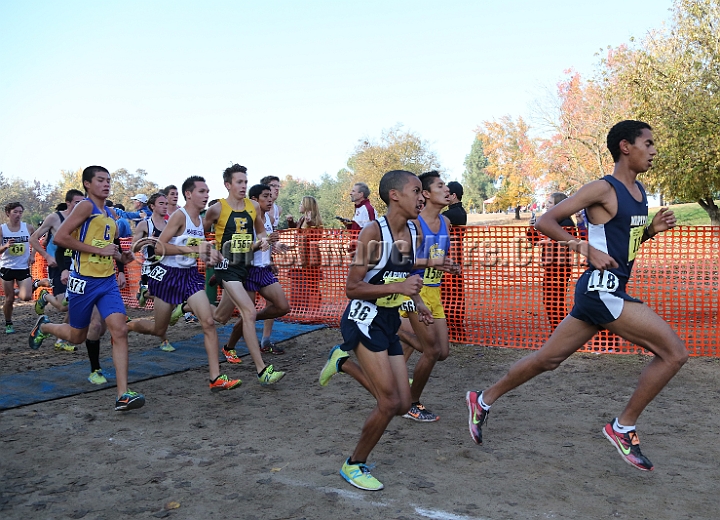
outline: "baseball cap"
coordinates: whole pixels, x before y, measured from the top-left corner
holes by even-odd
[[[143,204],[147,203],[148,199],[148,197],[144,194],[138,194],[133,197],[131,197],[131,200],[136,200],[142,202]]]

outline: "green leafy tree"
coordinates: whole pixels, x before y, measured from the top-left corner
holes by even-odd
[[[677,0],[673,9],[673,22],[667,31],[654,33],[645,40],[641,52],[622,72],[622,79],[632,92],[639,118],[650,122],[660,151],[648,173],[643,176],[643,181],[652,189],[660,190],[666,198],[678,200],[696,200],[710,217],[712,225],[720,225],[720,209],[714,199],[720,191],[720,32],[720,2],[716,0]]]
[[[137,169],[135,173],[130,173],[126,169],[122,168],[111,173],[111,194],[109,198],[115,203],[122,203],[128,211],[132,211],[134,207],[133,202],[130,198],[138,194],[144,194],[149,197],[160,190],[161,188],[158,184],[147,179],[147,172],[142,169]]]
[[[481,139],[476,138],[473,142],[470,153],[466,157],[464,162],[465,170],[460,181],[463,186],[463,202],[466,207],[477,207],[482,208],[484,201],[492,196],[496,191],[492,177],[486,173],[486,168],[488,165],[488,160],[484,153]]]
[[[348,194],[354,182],[365,182],[369,186],[371,193],[370,199],[378,214],[382,215],[386,210],[385,203],[379,198],[378,189],[381,177],[388,171],[399,169],[405,170],[418,174],[431,170],[442,171],[439,162],[434,152],[430,150],[429,144],[414,133],[404,129],[399,125],[384,132],[379,140],[375,141],[368,138],[360,141],[353,154],[348,161],[348,168],[350,175],[342,177],[343,187]],[[348,216],[346,211],[343,216]],[[349,209],[353,211],[351,204]]]

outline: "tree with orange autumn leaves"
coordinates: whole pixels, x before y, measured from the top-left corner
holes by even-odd
[[[484,152],[488,162],[485,172],[500,185],[498,191],[494,196],[494,201],[489,207],[490,211],[525,206],[533,202],[533,196],[539,181],[546,172],[546,164],[540,153],[538,142],[529,135],[529,127],[521,117],[514,121],[510,116],[505,116],[496,121],[486,121],[476,129],[477,138],[482,142]],[[516,220],[520,213],[516,211]]]

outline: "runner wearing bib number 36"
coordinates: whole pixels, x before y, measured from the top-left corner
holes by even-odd
[[[417,244],[417,229],[411,220],[417,218],[423,199],[421,181],[411,172],[397,170],[386,173],[382,178],[379,187],[380,196],[388,207],[387,214],[364,228],[359,234],[356,253],[348,274],[346,293],[351,300],[341,318],[341,327],[344,343],[333,348],[320,376],[320,384],[324,387],[335,373],[344,372],[354,377],[376,398],[377,404],[364,424],[359,441],[351,457],[346,460],[340,471],[341,476],[353,486],[366,490],[380,490],[384,486],[371,475],[366,464],[367,458],[394,416],[401,416],[409,410],[411,403],[407,369],[397,332],[400,326],[399,307],[406,296],[413,297],[422,321],[432,322],[431,314],[419,296],[422,285],[422,277],[410,274],[414,266]],[[349,350],[355,351],[359,365],[347,359]]]
[[[661,208],[647,228],[647,199],[642,185],[636,180],[637,175],[650,169],[656,151],[650,126],[640,121],[622,121],[611,129],[607,138],[607,145],[615,163],[613,175],[583,186],[576,194],[555,206],[539,219],[535,226],[542,234],[567,245],[587,258],[590,267],[577,281],[574,306],[570,314],[561,322],[541,349],[515,363],[504,377],[483,392],[467,392],[466,399],[469,411],[469,427],[472,439],[478,444],[482,443],[482,425],[486,421],[490,407],[499,397],[545,371],[555,369],[568,357],[584,345],[600,330],[605,329],[652,352],[655,356],[643,371],[636,389],[621,414],[603,428],[602,432],[628,464],[645,471],[653,470],[653,464],[641,453],[635,425],[640,414],[687,360],[688,354],[682,341],[662,318],[641,302],[627,295],[625,290],[640,243],[675,226],[675,216],[666,208]],[[588,217],[588,241],[579,241],[560,226],[559,222],[584,208]]]
[[[86,340],[94,307],[98,312],[110,331],[113,342],[112,351],[118,394],[114,410],[123,411],[142,407],[145,402],[144,396],[127,388],[128,361],[128,332],[125,309],[118,283],[125,285],[124,274],[117,280],[115,274],[115,260],[122,275],[123,265],[133,260],[132,253],[121,253],[113,210],[104,206],[110,191],[111,178],[108,170],[100,166],[90,166],[83,171],[82,179],[87,198],[79,203],[59,227],[55,235],[57,245],[73,251],[71,272],[67,282],[68,302],[68,324],[51,324],[45,315],[40,316],[30,335],[29,342],[31,348],[37,349],[47,335],[52,334],[73,344],[79,344]]]

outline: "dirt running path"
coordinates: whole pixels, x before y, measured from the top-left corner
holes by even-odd
[[[196,370],[133,385],[148,397],[145,408],[124,414],[113,412],[114,388],[0,413],[0,517],[5,519],[50,518],[297,519],[534,519],[709,519],[718,517],[720,402],[718,359],[692,359],[644,414],[638,427],[644,453],[657,465],[653,473],[643,473],[624,463],[599,430],[620,411],[647,359],[635,356],[576,355],[554,373],[546,374],[504,397],[493,409],[483,448],[473,444],[467,431],[464,392],[470,388],[480,388],[498,378],[524,351],[454,345],[450,359],[438,365],[423,398],[427,406],[441,416],[439,423],[421,424],[396,418],[371,456],[375,474],[387,488],[377,493],[362,492],[344,483],[337,471],[351,451],[373,402],[367,393],[347,376],[336,376],[327,388],[318,387],[317,376],[329,349],[341,338],[337,330],[323,330],[285,342],[287,354],[270,360],[289,374],[276,388],[261,388],[254,379],[248,357],[240,367],[220,366],[245,382],[238,390],[214,395],[207,390],[206,370]],[[25,333],[33,322],[30,305],[16,309],[16,336],[0,336],[1,368],[3,374],[84,359],[85,352],[56,354],[49,342],[36,352],[27,350]],[[172,329],[171,340],[200,333],[197,326],[182,324]],[[131,351],[155,348],[154,341],[132,334]],[[109,353],[107,336],[103,341],[103,355]]]

